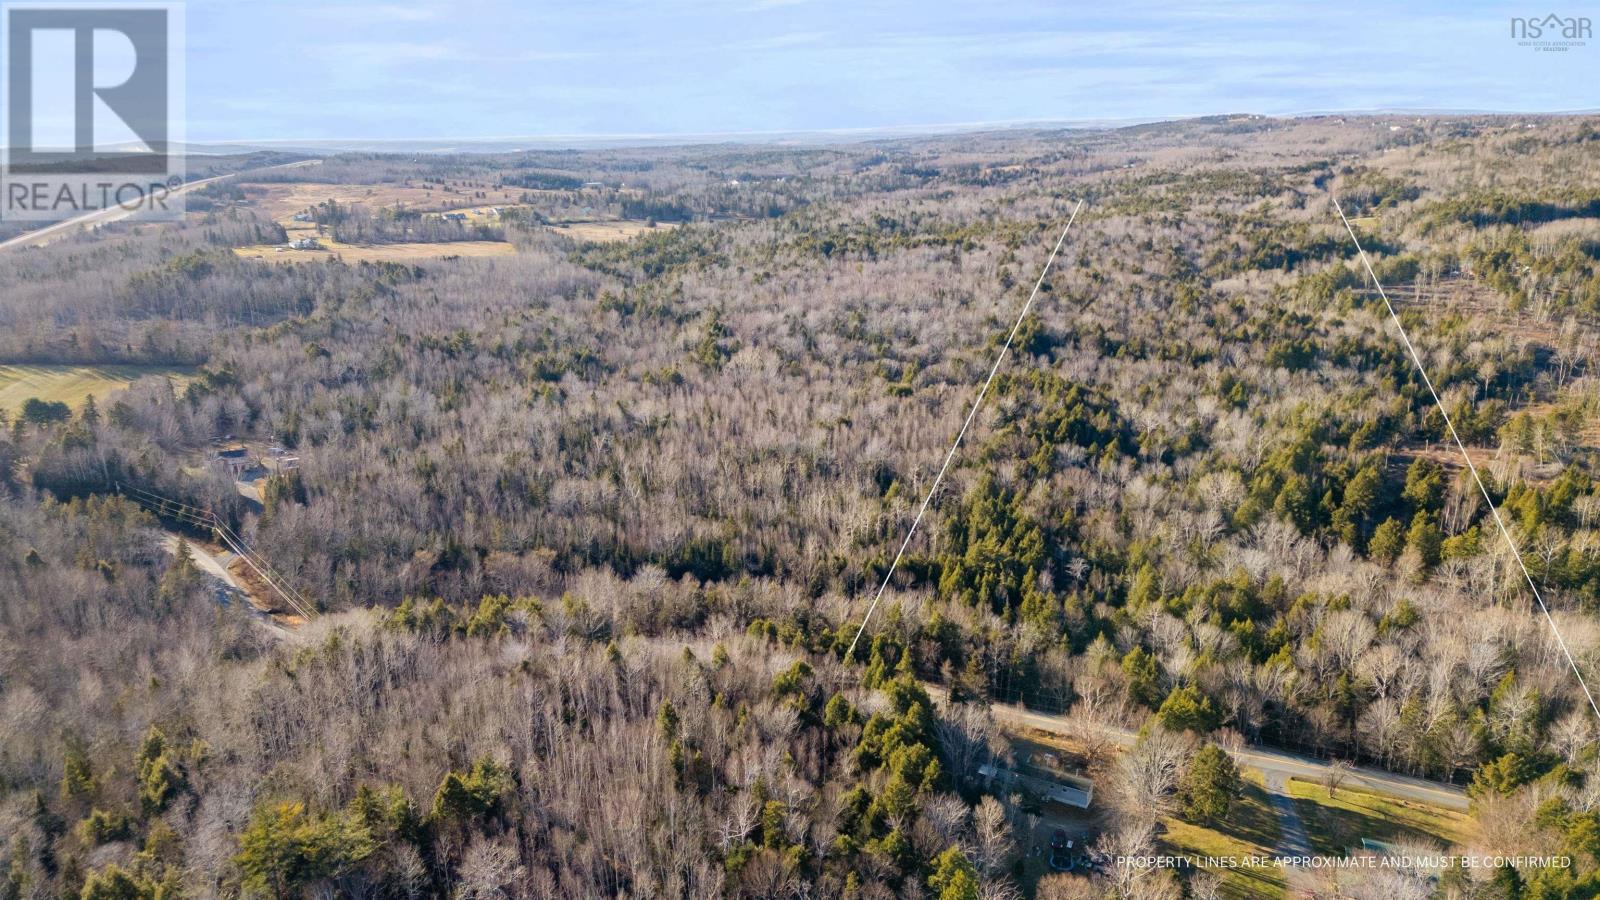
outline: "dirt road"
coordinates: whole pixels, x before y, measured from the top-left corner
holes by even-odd
[[[252,613],[252,618],[272,633],[274,637],[284,638],[292,635],[294,631],[262,610],[267,604],[260,598],[253,597],[250,588],[239,580],[229,569],[229,564],[235,557],[227,551],[214,551],[204,545],[169,532],[163,532],[162,546],[170,553],[176,554],[180,541],[188,544],[190,554],[196,565],[215,585],[217,601],[225,605],[234,602],[242,602]]]

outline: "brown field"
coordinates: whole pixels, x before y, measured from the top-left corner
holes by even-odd
[[[349,263],[386,261],[399,262],[455,257],[492,257],[513,255],[516,251],[511,243],[494,241],[474,241],[439,243],[404,243],[361,245],[345,244],[319,238],[325,250],[287,250],[274,245],[257,245],[235,248],[235,253],[242,257],[280,263],[318,261],[336,259]]]
[[[374,208],[405,207],[422,212],[462,211],[469,225],[494,224],[493,207],[516,208],[515,198],[526,192],[521,189],[504,191],[484,197],[407,184],[344,185],[329,183],[254,184],[246,187],[254,205],[284,228],[290,241],[305,237],[317,237],[327,250],[277,252],[276,246],[260,245],[236,249],[238,255],[278,262],[338,258],[348,262],[375,261],[406,261],[457,256],[483,256],[508,255],[514,252],[509,242],[414,243],[362,246],[342,244],[318,235],[315,223],[295,221],[294,216],[316,205],[331,200],[344,205],[359,204]],[[635,220],[599,220],[553,224],[549,229],[580,241],[607,242],[627,240],[652,230],[646,222]],[[659,223],[655,228],[674,228],[674,223]]]
[[[511,243],[492,241],[355,245],[338,242],[317,233],[316,223],[295,221],[294,216],[317,204],[330,200],[343,204],[362,204],[373,208],[405,206],[423,212],[464,210],[473,225],[489,222],[491,206],[505,206],[494,198],[479,198],[406,184],[345,185],[320,183],[248,185],[247,189],[258,209],[283,226],[290,241],[305,237],[316,237],[325,250],[287,250],[274,245],[255,245],[234,249],[239,256],[273,262],[298,262],[337,259],[347,262],[402,262],[453,257],[483,257],[512,255],[515,251]]]
[[[424,212],[438,212],[465,208],[509,205],[516,195],[507,190],[497,197],[475,198],[467,194],[445,192],[436,187],[424,188],[418,185],[392,184],[275,183],[246,185],[246,190],[257,207],[287,228],[313,226],[309,223],[292,222],[293,215],[330,199],[343,205],[360,204],[374,208],[404,206]]]
[[[646,222],[635,220],[613,220],[609,221],[575,222],[549,226],[551,230],[578,240],[596,242],[612,242],[630,239],[653,230]],[[675,227],[675,223],[657,223],[655,229],[667,229]]]

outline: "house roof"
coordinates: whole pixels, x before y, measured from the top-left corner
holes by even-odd
[[[1083,809],[1089,808],[1093,798],[1093,784],[1087,779],[1064,775],[1059,780],[1039,778],[1005,768],[986,764],[979,767],[979,774],[983,777],[1029,790],[1046,800]]]

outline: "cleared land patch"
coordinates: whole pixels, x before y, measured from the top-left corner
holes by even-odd
[[[1166,852],[1197,857],[1222,857],[1273,856],[1279,840],[1279,824],[1259,773],[1245,770],[1243,793],[1234,803],[1225,821],[1207,827],[1172,818],[1164,820],[1166,831],[1160,840]],[[1221,878],[1220,888],[1224,896],[1238,900],[1275,900],[1284,896],[1286,885],[1285,870],[1278,866],[1240,866],[1231,868],[1225,867],[1207,869]]]
[[[489,257],[514,255],[515,249],[510,243],[495,241],[471,241],[436,243],[392,243],[361,245],[346,244],[326,239],[318,239],[323,249],[313,250],[292,250],[273,245],[257,245],[235,248],[235,253],[242,257],[282,263],[339,259],[346,262],[375,262],[380,261],[403,262],[454,257]]]
[[[1446,845],[1457,845],[1464,842],[1472,828],[1471,819],[1464,813],[1356,787],[1341,787],[1331,799],[1325,786],[1299,779],[1289,779],[1288,788],[1306,826],[1315,853],[1342,855],[1359,846],[1362,838],[1393,843],[1422,839]]]
[[[57,365],[0,365],[0,410],[17,411],[30,398],[51,402],[62,402],[77,410],[90,394],[100,401],[144,377],[166,377],[173,380],[175,389],[181,389],[192,377],[188,370],[169,367],[134,365],[73,366]]]
[[[360,205],[372,209],[403,207],[426,215],[458,211],[467,216],[470,224],[493,224],[492,202],[442,190],[437,186],[386,184],[273,183],[248,185],[247,191],[254,205],[284,228],[289,242],[312,237],[322,249],[294,250],[278,245],[256,245],[234,248],[238,256],[274,262],[288,262],[339,259],[346,262],[403,262],[454,257],[483,257],[515,254],[515,249],[509,242],[488,240],[354,244],[335,241],[313,221],[296,220],[295,216],[330,200],[342,206]]]
[[[502,223],[495,210],[511,211],[525,208],[516,199],[526,194],[546,192],[509,188],[486,197],[446,191],[437,185],[401,184],[272,183],[247,185],[251,203],[285,230],[289,242],[314,237],[323,250],[280,250],[277,245],[260,245],[236,248],[238,255],[280,262],[338,258],[348,262],[399,261],[465,256],[509,255],[515,252],[510,243],[497,241],[424,242],[355,245],[335,241],[313,221],[296,220],[296,216],[329,200],[343,206],[360,205],[374,210],[404,208],[426,215],[459,214],[468,226],[492,226]],[[551,231],[582,241],[597,242],[625,241],[658,228],[674,228],[676,223],[651,223],[643,220],[595,218],[578,221],[558,221],[545,226]]]
[[[1403,316],[1412,313],[1421,315],[1412,338],[1420,343],[1447,335],[1463,335],[1471,342],[1500,340],[1515,348],[1531,347],[1547,367],[1557,365],[1564,352],[1570,358],[1591,342],[1585,331],[1560,317],[1512,307],[1510,300],[1477,278],[1455,274],[1427,284],[1419,280],[1385,286],[1386,293]],[[1480,472],[1491,473],[1499,481],[1521,480],[1541,486],[1557,478],[1573,451],[1600,449],[1600,421],[1593,416],[1594,392],[1593,373],[1575,364],[1554,391],[1548,385],[1536,394],[1526,394],[1508,402],[1500,422],[1502,426],[1523,413],[1533,418],[1545,444],[1537,453],[1527,446],[1520,450],[1503,446],[1499,436],[1478,437],[1465,433],[1466,452]],[[1415,445],[1399,448],[1391,461],[1398,471],[1423,456],[1454,472],[1466,468],[1460,451],[1449,438],[1441,435],[1425,446]],[[1564,233],[1594,220],[1563,221]],[[1567,414],[1559,423],[1553,421],[1564,406]],[[1377,302],[1378,295],[1369,289],[1366,298]]]
[[[443,191],[440,187],[391,183],[381,184],[341,184],[309,182],[301,183],[248,184],[247,192],[256,207],[273,219],[286,227],[296,226],[315,231],[314,223],[294,222],[293,215],[330,200],[344,206],[359,204],[372,208],[391,208],[403,206],[421,212],[440,212],[511,203],[514,194],[508,190],[496,201]]]
[[[597,242],[610,242],[627,240],[649,232],[653,229],[647,222],[632,220],[614,220],[608,221],[574,222],[548,226],[551,230],[579,240]],[[658,223],[654,229],[667,229],[675,227],[675,223]]]

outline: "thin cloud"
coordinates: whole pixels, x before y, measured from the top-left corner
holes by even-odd
[[[758,50],[779,49],[820,44],[829,34],[825,32],[809,31],[811,32],[796,32],[738,42],[730,46],[734,49],[747,50]]]
[[[288,133],[310,134],[334,126],[341,136],[400,137],[427,134],[579,134],[786,132],[909,126],[919,123],[1147,119],[1189,114],[1393,106],[1537,111],[1593,107],[1589,86],[1600,76],[1600,47],[1563,54],[1531,54],[1508,39],[1504,14],[1439,0],[1398,7],[1380,0],[1355,0],[1338,10],[1269,0],[1248,9],[1220,0],[1177,5],[1138,0],[1097,8],[1004,0],[978,5],[930,0],[692,0],[530,6],[518,0],[374,0],[335,0],[286,17],[274,5],[230,0],[192,0],[189,9],[190,133],[232,131],[245,116],[234,100],[265,99],[260,120]]]
[[[436,10],[422,7],[381,4],[377,5],[341,5],[321,7],[311,6],[298,13],[308,18],[334,21],[345,24],[378,25],[397,22],[412,23],[436,20],[439,16]]]

